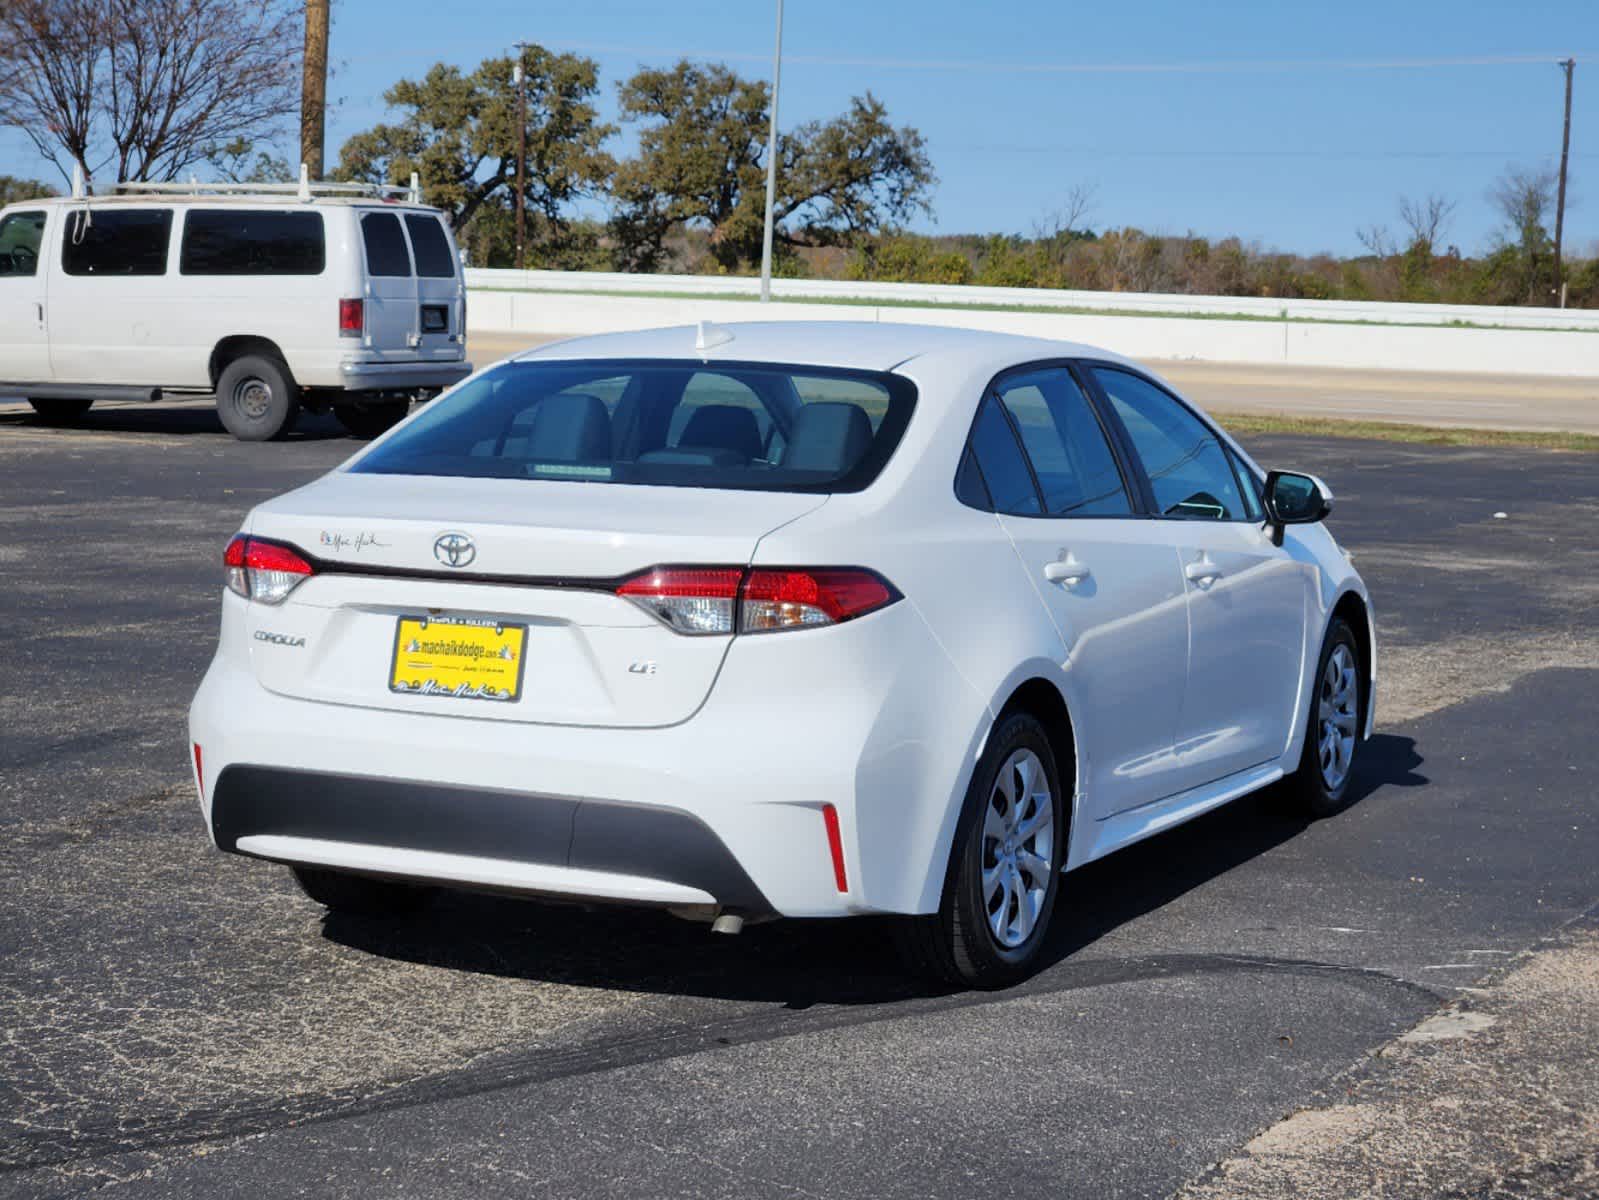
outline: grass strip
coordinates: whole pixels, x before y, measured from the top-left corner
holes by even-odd
[[[1314,416],[1293,416],[1281,414],[1208,410],[1228,431],[1238,436],[1278,434],[1320,437],[1380,440],[1405,443],[1450,446],[1514,447],[1599,453],[1599,435],[1569,432],[1476,429]]]

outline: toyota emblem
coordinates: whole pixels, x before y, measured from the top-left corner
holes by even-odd
[[[473,562],[476,556],[476,546],[467,534],[456,532],[447,532],[439,536],[434,542],[433,551],[435,558],[444,565],[453,568],[463,568]]]

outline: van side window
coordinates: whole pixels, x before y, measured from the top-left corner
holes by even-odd
[[[158,276],[165,275],[173,214],[170,209],[139,210],[93,207],[72,210],[68,215],[63,238],[62,261],[65,274],[77,276]]]
[[[438,218],[417,214],[406,214],[405,220],[416,262],[416,275],[431,278],[454,278],[456,271],[456,261]]]
[[[362,216],[361,225],[369,275],[384,277],[409,277],[413,273],[408,249],[397,216],[391,213],[370,213]]]
[[[37,272],[39,252],[46,218],[44,212],[23,212],[10,214],[0,221],[0,276],[34,276]]]
[[[190,210],[185,218],[180,251],[180,273],[187,275],[234,276],[243,275],[320,275],[325,267],[325,237],[322,213],[237,210]]]

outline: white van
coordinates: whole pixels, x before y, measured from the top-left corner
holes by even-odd
[[[49,421],[71,421],[97,400],[154,399],[173,393],[213,394],[224,426],[242,440],[266,440],[289,430],[301,408],[333,411],[352,433],[374,435],[400,419],[412,397],[429,395],[471,374],[465,356],[465,286],[459,257],[443,214],[416,201],[416,190],[304,184],[241,191],[228,185],[131,185],[109,196],[79,196],[22,202],[0,210],[0,395],[24,396]]]

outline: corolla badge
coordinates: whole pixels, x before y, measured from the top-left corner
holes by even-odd
[[[474,561],[477,552],[474,542],[467,534],[456,532],[447,532],[439,536],[434,542],[433,551],[435,558],[442,564],[452,568],[463,568]]]

